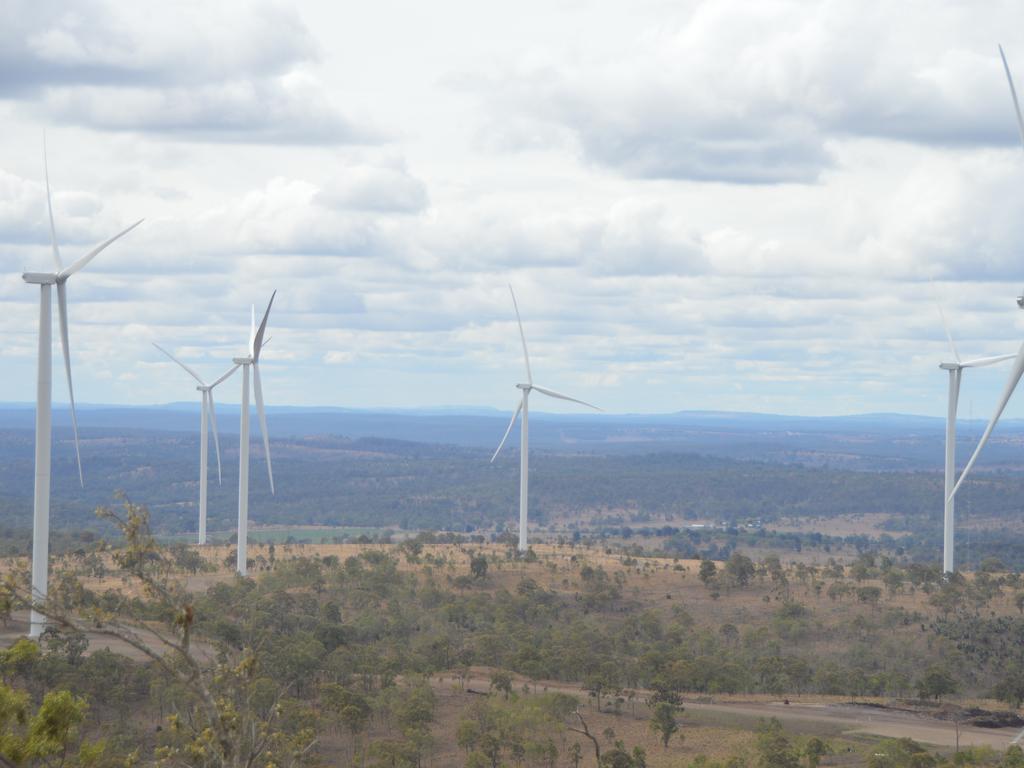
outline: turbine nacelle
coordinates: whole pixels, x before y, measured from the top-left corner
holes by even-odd
[[[48,285],[54,285],[58,283],[59,275],[54,273],[43,273],[27,272],[22,275],[24,281],[29,284]]]

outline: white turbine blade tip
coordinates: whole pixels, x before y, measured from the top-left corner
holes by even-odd
[[[1001,45],[999,45],[999,50],[1010,90],[1018,125],[1022,147],[1024,147],[1024,117],[1022,117],[1021,110],[1018,99],[1011,72],[1005,54]]]
[[[258,329],[255,333],[252,346],[252,354],[255,360],[258,360],[261,351],[263,346],[263,341],[269,316],[276,294],[276,290],[274,290],[270,299],[268,305]]]
[[[551,397],[568,401],[580,404],[598,411],[603,411],[599,407],[582,400],[565,395],[546,388],[534,385],[533,389]]]
[[[93,258],[112,244],[130,232],[142,223],[145,219],[141,219],[112,237],[101,243],[73,263],[67,268],[59,272],[59,279],[64,280],[76,273],[86,266]]]
[[[517,302],[512,285],[509,284],[510,293],[512,298],[524,354],[524,359],[527,375],[528,382],[532,385],[532,375],[525,335]]]
[[[496,450],[490,459],[490,463],[494,462],[504,445],[523,407],[523,400],[521,399],[518,404],[518,405],[500,442]]]
[[[169,352],[158,344],[153,341],[153,346],[155,347],[165,355],[172,361],[178,365],[193,377],[202,387],[206,385],[196,371],[175,357]]]
[[[956,362],[961,363],[961,358],[953,338],[947,319],[941,305],[937,305],[942,324]]]

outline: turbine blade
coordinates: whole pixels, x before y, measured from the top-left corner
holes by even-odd
[[[949,496],[950,499],[954,497],[957,491],[968,475],[992,433],[1024,372],[1024,345],[1023,343],[1016,357],[1015,363],[1003,392],[998,406],[969,461],[962,472],[960,477]]]
[[[141,224],[145,219],[141,219],[129,227],[112,237],[98,245],[86,254],[74,262],[67,268],[58,273],[58,280],[65,280],[69,277],[82,269],[97,255],[113,243]]]
[[[516,299],[511,284],[508,285],[511,293],[520,333],[521,337],[524,354],[524,358],[527,374],[528,383],[532,384],[532,376],[525,337]]]
[[[212,428],[215,447],[215,452],[217,460],[218,480],[219,486],[222,480],[221,467],[221,459],[219,447],[219,440],[214,401],[212,387],[208,392],[208,399],[209,415]]]
[[[54,218],[52,208],[50,185],[48,175],[48,161],[47,157],[45,133],[43,139],[44,145],[44,172],[46,187],[46,191],[51,237],[51,242],[52,254],[56,265],[56,269],[58,273],[63,270],[63,266],[59,251],[55,229]]]
[[[236,364],[224,374],[216,380],[209,386],[211,390],[218,385],[230,377],[241,365]]]
[[[507,439],[523,407],[523,402],[521,398],[505,433],[490,461],[492,463],[496,459]]]
[[[953,339],[947,319],[942,309],[941,305],[936,305],[948,340],[957,364],[961,362],[961,358]]]
[[[584,405],[598,411],[602,411],[602,409],[596,406],[581,400],[564,395],[548,389],[537,386],[534,386],[533,389],[554,398],[560,399]]]
[[[258,361],[263,345],[263,339],[271,308],[276,294],[276,290],[273,292],[264,315],[258,329],[255,334],[253,343],[252,354],[254,361]]]
[[[201,386],[205,386],[205,382],[201,378],[192,368],[176,358],[164,348],[154,342],[153,346],[159,350],[171,360],[177,364],[193,377]]]
[[[251,358],[254,354],[254,348],[256,327],[255,322],[255,306],[251,304],[251,320],[249,342],[249,354]]]
[[[269,480],[272,494],[275,494],[269,443],[269,438],[264,407],[259,369],[258,363],[254,361],[253,366],[253,374],[254,392],[261,432],[263,440]]]
[[[60,328],[61,344],[68,386],[71,415],[80,485],[84,488],[84,477],[81,463],[77,420],[72,381],[67,314],[66,283],[58,281],[57,285],[59,322]]]
[[[1021,110],[1013,80],[1006,57],[1001,45],[999,45],[999,50],[1011,93],[1017,119],[1022,145],[1024,147],[1024,119],[1022,116]]]
[[[963,368],[983,367],[1005,361],[1016,357],[1016,355],[1010,354],[1008,355],[1004,355],[980,358],[962,363]]]

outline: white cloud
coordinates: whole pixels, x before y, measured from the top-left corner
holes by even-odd
[[[558,143],[559,135],[523,123],[521,115],[569,130],[586,159],[633,177],[714,180],[743,183],[814,182],[835,163],[828,139],[852,134],[942,145],[1004,145],[1017,140],[1007,119],[1008,98],[993,35],[1012,35],[1024,45],[1024,38],[1014,32],[1019,10],[1013,2],[989,3],[983,18],[971,4],[916,2],[908,3],[781,0],[751,4],[740,0],[701,1],[678,25],[657,24],[615,54],[582,48],[539,55],[534,50],[510,68],[462,75],[454,81],[480,93],[495,115],[485,123],[485,144],[530,147],[543,135]]]
[[[333,143],[374,141],[374,131],[344,116],[311,70],[319,57],[318,45],[294,8],[283,3],[245,0],[211,3],[194,0],[164,4],[128,4],[105,0],[86,0],[73,6],[51,0],[11,0],[0,10],[0,98],[25,100],[44,118],[97,129],[163,133],[178,138],[222,142],[281,143]]]

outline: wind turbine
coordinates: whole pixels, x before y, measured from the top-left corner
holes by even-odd
[[[983,367],[1011,359],[1014,355],[1005,355],[962,361],[943,313],[940,307],[939,311],[955,362],[944,362],[938,367],[949,372],[949,387],[946,432],[944,493],[945,493],[943,540],[943,573],[952,573],[955,569],[955,516],[953,490],[955,481],[956,425],[958,400],[963,370],[967,368]]]
[[[585,402],[533,384],[532,376],[525,337],[514,292],[510,284],[509,287],[517,319],[523,348],[527,378],[527,382],[514,385],[522,391],[521,398],[503,437],[491,459],[492,464],[496,459],[507,439],[521,411],[522,412],[520,461],[520,509],[518,551],[526,552],[528,548],[528,441],[529,394],[535,390],[550,397],[577,403],[599,411],[598,407]]]
[[[947,492],[947,504],[953,498],[973,467],[982,450],[987,443],[997,423],[1024,373],[1024,344],[1023,342],[1014,360],[1013,367],[1002,394],[995,412],[988,424],[975,450],[960,476],[959,480],[953,488],[951,492]],[[999,50],[1015,110],[1022,146],[1024,148],[1024,122],[1013,80],[1004,51],[1000,45]],[[1018,306],[1024,309],[1024,297],[1018,297]]]
[[[252,369],[253,389],[264,447],[271,493],[275,494],[269,446],[269,439],[266,422],[258,362],[264,342],[264,336],[269,315],[276,293],[276,289],[272,294],[266,310],[258,329],[255,323],[255,311],[253,306],[251,316],[251,326],[248,356],[232,359],[236,366],[241,366],[243,375],[242,382],[239,461],[239,494],[236,565],[238,574],[244,576],[247,572],[248,494],[249,454],[249,392],[250,366]]]
[[[220,449],[213,394],[213,389],[228,378],[238,369],[239,365],[235,365],[211,384],[206,384],[193,369],[176,358],[168,351],[154,342],[153,346],[191,375],[198,383],[196,388],[202,395],[200,432],[200,481],[198,545],[206,545],[208,469],[208,421],[212,423],[218,474],[218,484],[222,483]]]
[[[25,272],[22,277],[26,283],[40,286],[40,308],[38,345],[37,394],[35,436],[35,468],[33,514],[33,546],[31,584],[33,601],[44,602],[48,592],[48,560],[51,466],[52,360],[52,329],[51,288],[56,284],[61,344],[67,381],[77,464],[80,483],[84,488],[71,370],[67,313],[67,297],[66,284],[69,278],[82,269],[97,255],[114,242],[142,223],[141,219],[118,234],[101,243],[65,268],[61,259],[55,231],[44,140],[44,169],[52,253],[57,271],[50,273]],[[30,637],[39,638],[45,626],[45,617],[33,608],[30,618]]]

